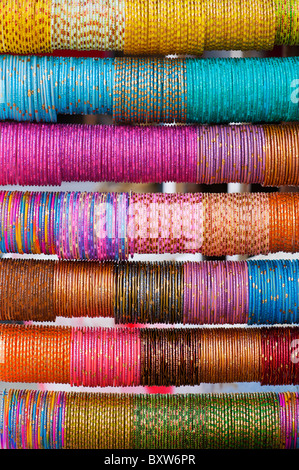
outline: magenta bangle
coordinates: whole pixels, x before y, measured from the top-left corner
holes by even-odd
[[[84,328],[74,328],[72,331],[71,341],[72,341],[70,366],[70,383],[74,386],[99,386],[103,387],[112,386],[131,386],[140,384],[140,337],[139,330],[121,329],[106,329],[96,328],[92,329]]]

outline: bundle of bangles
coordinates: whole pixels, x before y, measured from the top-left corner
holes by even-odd
[[[206,50],[270,50],[276,45],[299,45],[299,0],[232,0],[228,2],[224,0],[199,0],[195,2],[190,0],[10,0],[1,0],[0,32],[2,37],[0,53],[43,53],[55,50],[82,50],[119,51],[132,55],[202,54]]]

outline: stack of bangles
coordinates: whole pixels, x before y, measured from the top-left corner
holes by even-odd
[[[0,199],[0,381],[9,383],[66,384],[72,387],[178,387],[205,384],[258,383],[271,386],[299,386],[299,260],[264,260],[184,262],[176,261],[148,262],[128,261],[136,255],[197,254],[214,258],[236,255],[250,256],[299,252],[299,192],[222,193],[45,192],[1,190]],[[194,58],[208,50],[271,50],[276,46],[299,46],[299,0],[0,0],[0,122],[0,149],[0,185],[60,186],[63,182],[92,181],[143,183],[177,182],[201,184],[242,183],[274,187],[299,185],[299,57],[261,58]],[[12,390],[0,392],[0,449],[190,449],[299,448],[299,393],[281,393],[148,395]],[[55,322],[58,317],[114,318],[116,328],[64,326],[31,323]],[[56,124],[60,115],[110,115],[113,125]],[[31,255],[52,255],[56,260],[32,259]],[[13,257],[9,254],[28,255],[30,259]],[[77,51],[93,51],[80,57]],[[116,57],[106,51],[117,51]]]
[[[0,52],[23,53],[40,53],[63,49],[72,50],[110,50],[121,51],[127,54],[166,55],[175,53],[180,54],[202,54],[204,50],[264,50],[271,49],[276,45],[299,45],[299,0],[231,0],[198,1],[184,0],[96,0],[6,0],[1,2],[0,32],[2,38]]]
[[[115,123],[198,123],[202,124],[225,123],[270,123],[299,120],[298,91],[298,57],[280,58],[220,58],[216,59],[126,58],[104,59],[94,58],[18,56],[0,56],[0,120],[56,122],[58,114],[111,115]]]
[[[220,257],[226,255],[250,255],[267,254],[282,251],[294,253],[299,251],[299,193],[179,193],[175,194],[153,193],[38,192],[0,191],[0,253],[20,253],[56,255],[61,259],[96,260],[124,260],[135,254],[189,253]]]
[[[243,183],[258,183],[266,186],[299,185],[299,123],[258,125],[174,126],[120,126],[43,124],[2,122],[0,126],[0,185],[17,185],[56,186],[66,182],[76,181],[150,183],[160,183],[170,181],[203,184],[212,184],[236,182]]]
[[[299,327],[276,326],[266,327],[239,327],[147,328],[129,328],[123,327],[111,328],[0,324],[0,380],[4,382],[49,383],[69,384],[73,386],[106,387],[139,386],[173,386],[198,385],[202,383],[220,383],[259,382],[263,385],[299,385]]]
[[[218,394],[156,395],[58,392],[11,389],[4,391],[0,396],[0,448],[5,449],[294,449],[299,448],[299,394],[294,392],[278,393],[269,392],[263,393]]]
[[[269,260],[182,262],[121,262],[57,261],[25,259],[1,259],[0,264],[0,321],[55,321],[57,317],[75,318],[80,317],[106,317],[114,318],[116,324],[228,324],[269,325],[276,324],[299,324],[299,260]]]

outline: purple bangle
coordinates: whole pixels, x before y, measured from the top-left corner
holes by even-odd
[[[221,168],[220,179],[217,179],[217,182],[222,181],[227,181],[228,177],[227,172],[227,164],[228,166],[227,159],[227,140],[225,137],[225,126],[220,125],[218,128],[219,129],[219,133],[221,137],[221,151],[219,154],[219,159],[221,159],[221,164],[219,161],[219,167]]]
[[[214,126],[209,126],[208,140],[209,142],[209,182],[210,184],[214,184],[217,179],[217,171],[219,156],[219,147],[217,144],[217,128]]]
[[[259,172],[258,177],[258,181],[260,182],[264,182],[266,177],[266,165],[265,144],[265,135],[264,128],[262,125],[258,125],[260,126],[257,126],[257,150],[260,157],[260,160],[258,166],[258,170]]]

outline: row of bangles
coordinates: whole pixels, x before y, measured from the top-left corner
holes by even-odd
[[[196,123],[203,124],[220,123],[272,123],[284,121],[298,121],[298,57],[278,58],[225,58],[211,59],[179,58],[111,58],[1,55],[0,60],[0,120],[56,122],[59,114],[111,115],[115,123],[137,124],[170,123]]]
[[[158,328],[126,327],[111,328],[91,327],[74,327],[51,325],[20,325],[0,324],[1,345],[0,379],[4,382],[58,384],[69,384],[73,386],[105,387],[160,386],[178,386],[223,383],[249,383],[257,382],[263,385],[299,385],[299,326],[229,327]]]
[[[0,396],[0,446],[6,449],[191,449],[293,449],[298,447],[299,395],[295,392],[275,392],[247,393],[170,395],[67,392],[6,389]],[[160,427],[157,431],[157,421]]]
[[[17,123],[0,121],[0,163],[2,170],[0,174],[0,185],[9,185],[58,186],[65,182],[91,181],[145,183],[179,182],[203,184],[233,183],[260,184],[266,186],[299,185],[298,157],[299,153],[298,136],[299,128],[298,123],[247,125],[163,126],[133,126]]]
[[[281,252],[298,253],[299,233],[298,219],[299,203],[299,194],[295,192],[285,193],[245,193],[241,194],[213,193],[125,193],[23,191],[0,191],[0,253],[40,254],[55,255],[62,259],[93,260],[118,260],[127,259],[137,254],[158,254],[201,253],[206,256],[255,255]]]
[[[73,318],[85,317],[94,318],[114,318],[116,324],[245,324],[252,325],[299,324],[298,288],[299,260],[262,260],[183,262],[174,261],[154,262],[115,262],[63,261],[24,259],[1,259],[0,264],[0,294],[1,302],[0,321],[25,321],[54,322],[58,317]]]
[[[0,53],[19,53],[23,54],[52,52],[56,50],[80,50],[121,51],[129,55],[201,54],[206,50],[270,50],[276,45],[299,45],[299,7],[298,0],[253,0],[244,2],[244,0],[199,0],[195,2],[191,0],[63,0],[3,0],[1,6],[0,29],[2,39]]]

